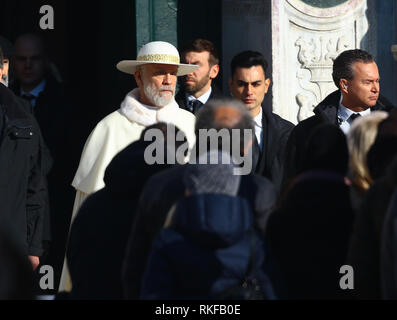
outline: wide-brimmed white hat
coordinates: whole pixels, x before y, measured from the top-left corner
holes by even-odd
[[[177,49],[171,44],[167,42],[161,41],[154,41],[146,44],[140,49],[138,53],[137,60],[126,60],[120,61],[117,65],[117,69],[123,72],[130,74],[134,74],[137,66],[154,63],[155,64],[161,64],[174,65],[178,66],[178,70],[177,75],[180,76],[188,74],[192,72],[198,68],[198,65],[186,64],[180,64],[180,57]]]

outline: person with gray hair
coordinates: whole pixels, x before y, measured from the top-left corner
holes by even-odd
[[[188,165],[185,171],[184,178],[184,182],[189,194],[200,194],[204,193],[223,194],[232,196],[236,196],[237,194],[241,178],[240,174],[235,176],[234,171],[235,166],[229,154],[218,150],[211,150],[211,151],[199,157],[198,164]]]
[[[239,174],[246,175],[253,171],[252,164],[252,147],[254,132],[254,124],[251,116],[242,103],[235,99],[221,99],[219,100],[211,100],[206,104],[206,108],[202,108],[197,114],[197,120],[195,125],[196,145],[191,154],[190,162],[195,162],[196,158],[209,151],[214,149],[223,151],[230,154],[234,161],[241,169]]]
[[[208,152],[199,156],[199,164],[187,164],[183,178],[186,190],[185,197],[180,200],[170,212],[166,224],[154,241],[142,283],[140,298],[152,300],[175,299],[216,299],[230,298],[230,290],[234,291],[250,276],[254,275],[256,283],[256,299],[275,299],[272,285],[263,268],[266,255],[260,235],[255,229],[252,208],[247,199],[237,196],[242,176],[234,175],[234,165],[229,154],[214,150]],[[245,294],[237,293],[233,293],[233,298],[243,299]]]
[[[196,146],[192,151],[192,156],[189,164],[176,166],[152,177],[146,184],[141,196],[135,221],[129,238],[123,270],[123,281],[126,299],[139,299],[142,279],[154,239],[163,227],[169,212],[175,203],[184,198],[189,186],[193,191],[202,190],[203,186],[199,187],[198,181],[203,181],[203,178],[197,179],[195,184],[193,178],[185,179],[185,172],[191,170],[197,173],[201,172],[196,166],[206,158],[208,152],[222,152],[228,154],[236,166],[233,170],[241,168],[241,164],[235,162],[245,159],[252,143],[252,118],[240,101],[228,99],[229,100],[211,100],[197,114],[195,129],[196,135]],[[227,179],[241,179],[238,187],[237,196],[248,201],[254,212],[254,224],[256,229],[262,233],[265,231],[268,218],[273,209],[276,199],[276,191],[274,185],[266,178],[251,173],[237,177]],[[227,149],[223,147],[221,131],[228,133],[234,129],[241,131],[231,139],[232,143],[226,145]],[[245,157],[236,160],[230,152],[231,146]],[[240,139],[242,133],[241,129],[251,133],[251,139]],[[200,144],[203,148],[203,152],[198,151]],[[216,173],[215,167],[210,173]],[[247,143],[241,145],[243,140]],[[209,188],[207,183],[204,188]],[[197,157],[193,156],[197,152]]]

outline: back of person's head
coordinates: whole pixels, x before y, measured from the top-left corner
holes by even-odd
[[[390,112],[388,117],[379,124],[378,129],[378,133],[376,137],[375,141],[368,152],[367,157],[367,162],[370,173],[373,179],[376,180],[384,175],[386,171],[386,169],[390,164],[397,153],[397,110],[394,109]]]
[[[265,58],[261,53],[254,51],[244,51],[234,56],[231,62],[231,76],[233,77],[234,73],[237,68],[250,68],[254,66],[262,66],[263,70],[266,76],[266,73],[268,65],[268,64]]]
[[[335,85],[339,88],[341,79],[352,80],[354,77],[354,72],[353,67],[354,63],[358,62],[367,63],[371,63],[375,61],[372,55],[365,51],[360,49],[354,49],[352,50],[347,50],[343,52],[334,60],[333,67],[333,72],[332,74]]]
[[[145,128],[141,134],[140,140],[150,141],[163,145],[165,152],[165,156],[164,163],[168,164],[170,159],[174,159],[176,157],[181,160],[187,157],[188,153],[188,142],[185,133],[176,126],[170,123],[159,122]],[[184,149],[183,144],[185,147]]]
[[[197,39],[188,43],[182,48],[181,52],[182,60],[186,53],[191,52],[198,52],[196,53],[205,52],[209,52],[209,65],[211,66],[219,64],[219,56],[217,51],[214,45],[211,41],[204,39]]]
[[[329,171],[343,175],[347,174],[348,162],[348,149],[345,135],[340,128],[332,124],[322,124],[315,128],[308,138],[308,141],[306,146],[304,163],[303,167],[303,171],[316,170],[320,170]]]
[[[22,251],[15,241],[12,232],[8,230],[6,231],[4,227],[0,227],[0,300],[33,300],[34,296],[33,295],[33,274],[31,265],[28,260],[26,255]]]
[[[242,102],[235,99],[222,99],[218,100],[214,99],[209,101],[204,108],[200,109],[196,116],[195,132],[196,136],[196,146],[200,144],[205,147],[206,152],[207,151],[213,148],[209,143],[209,139],[214,135],[219,134],[222,130],[227,132],[230,138],[229,151],[234,151],[231,149],[238,147],[241,152],[247,147],[247,142],[244,136],[247,131],[253,132],[254,127],[251,115]],[[218,144],[215,146],[220,150],[225,150],[222,139],[218,137]],[[232,133],[234,132],[239,132],[238,136]],[[210,136],[203,135],[203,133],[208,133]],[[238,138],[238,142],[234,140]]]
[[[347,136],[350,158],[349,162],[352,178],[351,176],[352,183],[359,191],[364,192],[368,189],[373,182],[373,180],[370,174],[367,163],[367,154],[370,148],[374,143],[378,130],[379,123],[388,117],[387,111],[375,111],[368,115],[358,118],[352,125]]]
[[[221,151],[213,150],[200,156],[197,164],[188,164],[184,173],[184,182],[189,194],[222,194],[232,196],[236,196],[238,191],[241,178],[241,176],[233,174],[235,166],[229,154]]]

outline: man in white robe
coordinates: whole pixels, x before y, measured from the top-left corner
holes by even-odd
[[[146,127],[159,122],[172,123],[184,132],[189,144],[189,148],[193,147],[195,140],[194,127],[196,118],[190,112],[180,109],[174,98],[177,76],[185,75],[195,70],[198,66],[194,65],[180,64],[180,58],[177,49],[167,42],[155,41],[144,45],[139,51],[137,60],[125,60],[118,63],[117,67],[120,71],[134,75],[138,87],[127,94],[119,109],[110,114],[99,122],[86,141],[81,157],[79,166],[71,185],[76,189],[76,196],[72,216],[72,221],[86,198],[91,194],[99,190],[105,186],[103,179],[106,168],[115,155],[131,143],[139,139],[141,133]],[[70,291],[71,285],[65,262],[61,278],[60,291]]]

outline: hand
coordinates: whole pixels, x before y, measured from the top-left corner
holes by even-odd
[[[38,256],[31,256],[29,255],[28,257],[30,262],[31,262],[33,270],[36,270],[40,263],[40,260]]]

